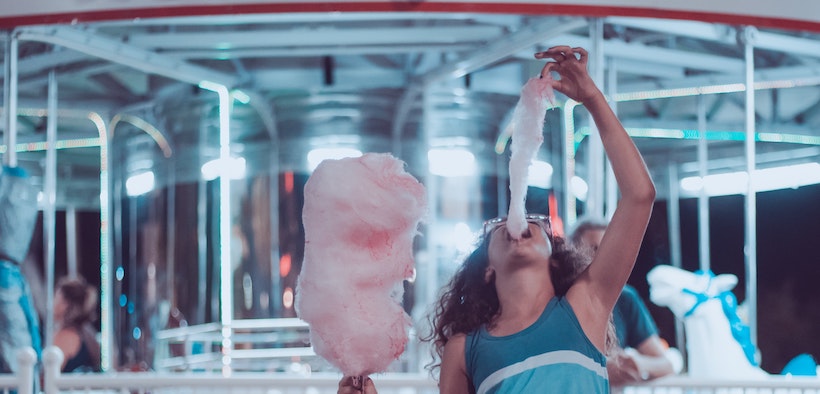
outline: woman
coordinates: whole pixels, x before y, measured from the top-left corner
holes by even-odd
[[[655,194],[654,186],[639,152],[587,72],[588,55],[584,49],[558,46],[534,55],[540,59],[554,59],[543,67],[541,76],[554,72],[560,77],[550,83],[554,89],[585,105],[597,126],[622,196],[592,263],[572,284],[563,296],[556,294],[550,267],[565,259],[583,258],[564,246],[563,240],[553,237],[548,219],[538,215],[527,216],[528,227],[519,239],[510,236],[502,218],[487,221],[482,242],[455,274],[438,303],[432,320],[434,330],[431,338],[440,361],[439,389],[443,393],[609,393],[605,359],[610,315],[635,262],[651,212]],[[346,377],[340,382],[339,393],[376,392],[371,380],[365,380],[363,389],[354,389],[353,380]]]
[[[59,282],[55,291],[54,306],[54,315],[56,332],[53,342],[55,346],[59,347],[64,356],[61,372],[100,372],[100,348],[96,338],[96,331],[92,324],[95,320],[98,296],[95,289],[80,278],[64,278]]]

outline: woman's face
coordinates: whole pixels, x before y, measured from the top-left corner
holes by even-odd
[[[603,229],[591,229],[584,232],[579,239],[580,246],[588,248],[594,253],[598,251],[597,250],[603,237],[605,230]]]
[[[545,230],[536,223],[528,222],[528,229],[520,239],[515,239],[510,236],[507,230],[507,226],[498,226],[492,232],[487,235],[490,237],[488,248],[489,263],[490,267],[496,270],[513,264],[517,265],[526,264],[544,264],[546,267],[552,251],[551,244]]]

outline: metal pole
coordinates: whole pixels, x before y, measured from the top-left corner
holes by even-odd
[[[710,270],[710,235],[709,226],[710,222],[709,209],[709,197],[704,184],[700,190],[698,198],[699,252],[700,269],[705,272]],[[699,138],[697,150],[697,154],[699,167],[699,175],[702,180],[705,180],[708,173],[708,149],[706,135],[706,99],[704,95],[699,95],[697,104],[698,116],[698,124]]]
[[[680,268],[682,265],[682,258],[680,234],[680,204],[678,174],[677,163],[670,161],[667,168],[668,176],[668,201],[667,216],[669,236],[670,252],[670,259],[671,265]]]
[[[47,105],[48,109],[47,124],[47,141],[45,175],[43,214],[44,252],[46,267],[46,291],[47,295],[46,306],[46,311],[52,311],[54,307],[55,263],[55,230],[56,175],[56,144],[57,98],[57,84],[55,71],[49,71]],[[54,319],[52,313],[46,313],[46,327],[44,343],[46,347],[51,346],[54,333]]]
[[[117,350],[114,337],[115,333],[114,298],[116,289],[122,294],[122,283],[116,275],[115,270],[123,269],[124,257],[122,252],[124,243],[122,217],[123,213],[122,200],[122,187],[121,180],[114,181],[111,153],[111,146],[107,131],[103,127],[99,131],[100,136],[101,170],[100,176],[101,184],[101,260],[100,264],[101,282],[101,367],[104,372],[119,366],[119,362],[114,359]],[[115,252],[120,264],[115,268]],[[120,286],[115,287],[114,281],[115,277]],[[122,309],[118,309],[119,314],[123,314]]]
[[[670,262],[672,266],[680,268],[682,265],[682,258],[680,232],[680,204],[679,189],[680,191],[677,163],[670,161],[667,168],[668,177],[668,203],[667,210],[668,232],[670,252]],[[684,354],[683,360],[687,360],[683,320],[675,317],[675,330],[676,348]]]
[[[751,340],[753,344],[757,346],[757,282],[756,227],[756,198],[754,174],[755,170],[755,107],[754,84],[754,41],[758,30],[753,27],[745,27],[741,35],[745,50],[745,87],[745,107],[746,115],[745,119],[746,129],[745,148],[746,164],[748,177],[745,210],[745,240],[746,274],[746,302],[747,306]]]
[[[78,277],[77,248],[77,226],[76,221],[77,213],[75,207],[66,207],[66,221],[65,225],[66,237],[67,261],[67,272],[69,277]]]
[[[3,163],[9,167],[17,167],[16,153],[17,99],[18,72],[17,68],[18,62],[18,38],[13,35],[6,46],[5,57],[5,74],[8,87],[5,91],[5,116],[6,126],[4,136],[4,141],[7,148],[6,153],[3,158]]]
[[[617,205],[618,197],[618,189],[613,170],[608,160],[603,162],[605,177],[604,184],[606,189],[604,210],[603,213],[608,222],[611,219]],[[606,92],[609,97],[613,97],[617,92],[617,62],[612,57],[607,60],[607,77]],[[618,114],[617,101],[611,100],[610,105],[614,113]]]
[[[194,322],[197,324],[202,324],[206,322],[206,317],[210,320],[216,320],[207,312],[213,310],[211,306],[209,289],[208,284],[208,272],[209,268],[207,263],[209,250],[207,222],[206,218],[209,214],[207,201],[209,196],[207,182],[200,176],[197,182],[197,208],[196,212],[197,222],[197,256],[198,278],[196,310],[194,316]],[[203,152],[206,146],[205,142],[207,133],[208,123],[208,117],[204,116],[201,120],[198,128],[199,134],[199,139],[198,152]],[[205,113],[210,113],[210,107],[204,112]],[[202,156],[197,158],[201,160]]]
[[[596,217],[604,217],[604,193],[605,155],[598,129],[590,114],[589,119],[590,136],[588,140],[587,171],[588,181],[587,214]],[[604,75],[603,26],[603,18],[597,18],[590,25],[590,36],[592,43],[590,64],[589,65],[592,78],[598,86],[603,86]]]
[[[7,147],[7,152],[5,156],[9,155],[8,134],[9,129],[8,127],[11,115],[8,107],[9,99],[11,74],[10,70],[11,48],[11,36],[7,33],[4,38],[4,42],[3,71],[4,75],[3,82],[3,104],[4,108],[3,113],[3,125],[5,132],[3,138],[3,142]],[[4,157],[3,161],[4,165],[6,160]]]
[[[233,311],[233,288],[231,256],[231,236],[232,228],[231,205],[231,194],[230,190],[231,174],[223,169],[219,176],[219,233],[220,291],[220,316],[222,340],[222,373],[227,376],[232,370],[232,357],[233,343],[232,339]],[[219,159],[224,166],[231,159],[230,136],[230,116],[232,100],[229,90],[226,86],[211,82],[203,81],[198,85],[202,88],[217,93],[219,101],[218,111],[219,121]]]

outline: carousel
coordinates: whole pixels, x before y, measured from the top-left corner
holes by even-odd
[[[793,0],[751,3],[737,0],[707,4],[661,4],[650,0],[570,3],[558,1],[232,1],[73,1],[0,4],[3,57],[3,170],[0,177],[0,234],[0,361],[0,390],[7,392],[209,392],[334,393],[342,374],[338,362],[324,350],[366,331],[347,329],[342,315],[336,335],[319,338],[299,299],[299,287],[319,278],[342,289],[369,276],[365,271],[307,271],[306,226],[332,233],[357,218],[309,207],[305,192],[322,161],[385,154],[422,187],[392,212],[383,202],[354,208],[385,219],[402,210],[411,226],[402,228],[408,259],[384,290],[410,327],[387,342],[379,372],[371,375],[382,393],[438,393],[429,345],[421,340],[431,306],[481,232],[484,220],[504,215],[517,196],[511,192],[510,127],[524,84],[544,66],[533,54],[558,44],[588,48],[590,71],[643,156],[657,188],[657,201],[631,281],[648,305],[675,366],[675,375],[615,389],[629,393],[819,393],[815,356],[820,358],[820,314],[804,311],[820,297],[810,282],[820,258],[813,241],[820,227],[820,101],[820,5]],[[542,140],[526,170],[526,212],[546,214],[559,235],[568,234],[582,217],[610,218],[620,195],[591,117],[584,105],[558,94],[543,115]],[[89,285],[90,373],[65,373],[65,363],[78,357],[63,348],[60,284],[71,278]],[[346,170],[335,175],[327,196],[370,190],[343,177],[360,174]],[[366,343],[380,343],[380,334],[367,332]]]

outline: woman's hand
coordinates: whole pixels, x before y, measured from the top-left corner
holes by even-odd
[[[553,71],[557,73],[561,78],[557,80],[553,80],[552,87],[572,99],[581,103],[594,97],[602,95],[600,91],[591,78],[587,70],[588,54],[585,49],[578,47],[574,48],[567,46],[555,46],[546,51],[535,53],[536,59],[552,59],[556,61],[546,63],[541,72],[541,78],[546,77]]]
[[[643,375],[638,362],[633,356],[619,348],[615,353],[607,358],[607,371],[609,376],[610,384],[614,386],[619,386],[644,380]]]
[[[364,377],[359,381],[356,380],[360,377],[346,376],[340,380],[337,392],[337,394],[378,394],[373,381],[368,377]]]

